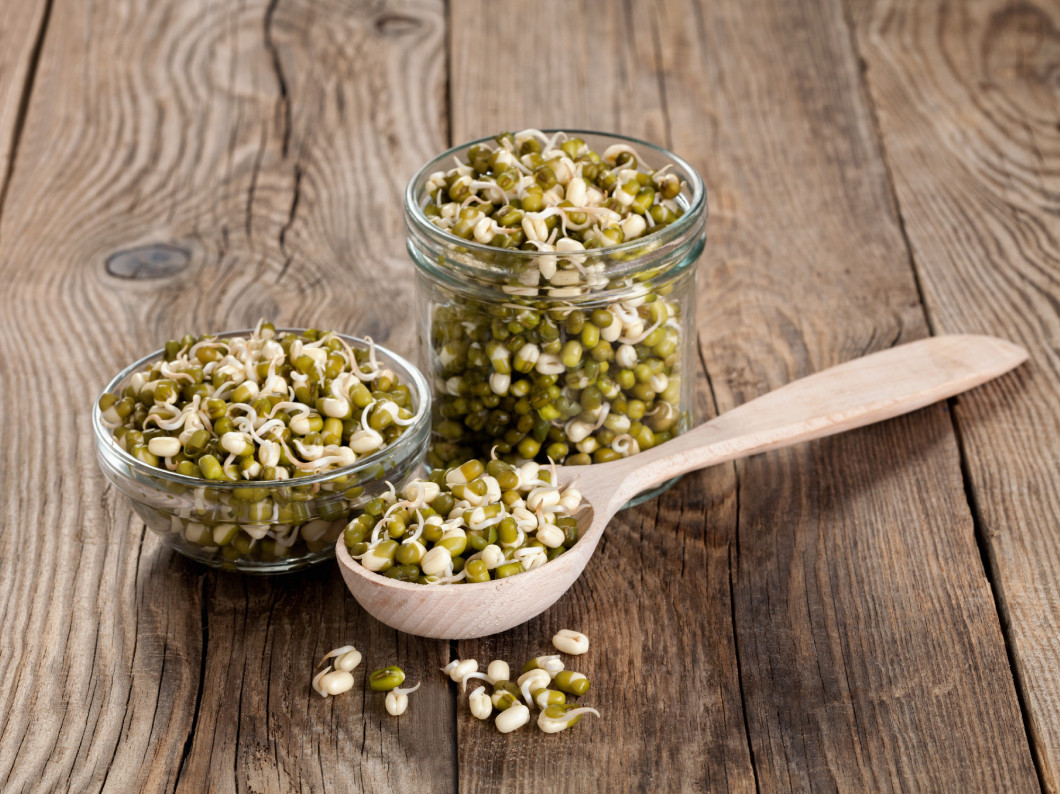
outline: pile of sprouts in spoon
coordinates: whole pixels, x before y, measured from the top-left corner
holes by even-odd
[[[582,504],[582,496],[574,487],[557,488],[555,470],[530,461],[517,467],[497,459],[484,463],[474,459],[445,471],[435,470],[427,480],[415,480],[367,503],[363,513],[351,521],[345,531],[345,544],[352,557],[368,569],[396,579],[430,585],[464,582],[485,582],[538,568],[565,551],[578,540],[578,525],[574,514]]]

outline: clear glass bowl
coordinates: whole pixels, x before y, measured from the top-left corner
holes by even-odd
[[[426,379],[409,361],[376,344],[375,353],[382,366],[392,369],[412,393],[415,411],[412,423],[394,443],[348,466],[309,476],[279,481],[221,482],[186,476],[140,462],[116,442],[96,403],[92,418],[99,464],[110,483],[129,498],[138,516],[171,547],[188,557],[212,567],[256,574],[282,573],[297,570],[334,557],[336,541],[348,521],[349,514],[389,488],[388,483],[398,488],[420,472],[430,434],[430,393]],[[128,366],[106,385],[104,392],[120,393],[136,372],[143,371],[165,354],[162,349]],[[367,349],[366,341],[340,334],[351,347]],[[231,331],[218,337],[247,336],[251,331]],[[303,329],[277,329],[298,334]]]

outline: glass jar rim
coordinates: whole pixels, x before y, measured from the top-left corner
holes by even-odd
[[[547,135],[566,135],[567,139],[587,137],[607,140],[648,150],[668,161],[659,166],[673,165],[682,170],[690,189],[691,195],[684,214],[661,230],[615,245],[590,249],[585,253],[594,257],[620,259],[626,254],[653,242],[660,245],[678,238],[701,225],[707,206],[704,182],[696,169],[685,160],[672,152],[654,144],[632,137],[610,132],[574,129],[568,130],[546,129],[537,131]],[[456,245],[473,256],[494,257],[501,254],[533,261],[535,257],[558,256],[555,251],[516,250],[500,248],[459,237],[435,225],[425,213],[417,190],[444,160],[453,158],[473,146],[497,141],[494,136],[486,136],[452,147],[436,156],[419,168],[409,181],[405,191],[405,209],[406,223],[409,229],[423,234],[439,245]]]
[[[400,449],[403,443],[429,430],[431,400],[429,384],[421,371],[405,358],[367,338],[355,337],[332,331],[349,344],[365,349],[370,346],[387,361],[387,365],[395,365],[402,370],[401,377],[407,378],[419,405],[406,432],[396,441],[349,465],[306,476],[281,480],[250,480],[242,482],[217,481],[194,477],[150,465],[135,458],[118,444],[103,418],[98,399],[109,393],[114,393],[120,383],[165,355],[164,348],[155,351],[128,365],[109,381],[93,405],[92,422],[98,450],[102,453],[115,456],[121,464],[129,467],[141,474],[186,486],[214,488],[220,490],[287,487],[311,485],[354,474],[377,464]],[[220,339],[249,335],[254,329],[239,329],[209,335]],[[275,328],[277,333],[303,333],[309,328]]]

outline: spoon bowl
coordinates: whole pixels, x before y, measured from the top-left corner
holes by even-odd
[[[365,569],[351,558],[340,536],[335,553],[344,579],[355,599],[374,617],[400,631],[428,637],[456,639],[486,636],[514,627],[544,611],[566,592],[586,566],[611,518],[634,495],[679,475],[708,466],[853,429],[904,414],[975,387],[1012,369],[1027,359],[1026,350],[1003,340],[985,336],[951,335],[920,340],[856,359],[795,381],[737,407],[661,445],[632,456],[607,463],[558,469],[560,486],[574,485],[584,496],[579,518],[580,539],[567,551],[541,567],[517,575],[488,582],[433,586],[397,581]]]

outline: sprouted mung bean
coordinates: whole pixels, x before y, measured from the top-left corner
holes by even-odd
[[[448,674],[453,681],[460,684],[462,691],[466,691],[467,680],[474,678],[484,680],[488,682],[489,678],[486,674],[479,672],[477,660],[472,659],[466,660],[455,660],[451,662],[442,670]]]
[[[312,681],[312,688],[324,698],[340,694],[352,688],[354,681],[352,674],[348,671],[334,669],[330,666],[326,666],[316,674]]]
[[[137,461],[163,470],[213,483],[245,483],[247,488],[204,488],[201,507],[204,517],[224,511],[232,520],[173,516],[174,528],[190,543],[217,550],[225,560],[280,559],[326,549],[343,529],[349,511],[341,499],[331,502],[322,515],[308,516],[305,502],[318,490],[339,490],[354,500],[362,490],[341,478],[302,489],[297,479],[345,467],[396,442],[414,420],[413,396],[394,371],[380,364],[370,339],[367,349],[354,349],[342,337],[330,331],[278,332],[271,323],[261,322],[248,336],[187,336],[166,343],[163,359],[132,375],[121,394],[105,393],[98,406],[117,443]],[[260,484],[276,482],[275,490]]]
[[[589,679],[583,673],[567,670],[559,672],[555,677],[554,682],[555,686],[561,691],[572,695],[579,696],[585,694],[591,686]]]
[[[652,280],[658,271],[611,278],[603,250],[645,237],[644,250],[651,250],[651,238],[684,215],[683,180],[668,167],[653,169],[629,143],[615,143],[599,154],[578,138],[529,130],[495,136],[496,145],[476,144],[467,149],[466,160],[427,177],[424,213],[430,222],[458,238],[514,253],[492,262],[511,269],[500,301],[485,302],[441,290],[431,318],[430,340],[435,388],[436,436],[428,459],[438,468],[471,456],[485,457],[495,448],[503,460],[551,460],[569,465],[616,460],[664,442],[689,425],[689,406],[682,406],[683,306],[672,279]],[[636,251],[611,254],[612,261],[638,256]],[[515,251],[536,252],[519,258]]]
[[[589,707],[576,707],[571,704],[550,704],[539,713],[537,721],[538,726],[544,733],[556,733],[567,729],[578,723],[584,714],[592,714],[599,717],[599,713],[596,709]]]
[[[531,690],[531,697],[534,704],[540,709],[544,709],[551,705],[562,704],[566,703],[566,697],[564,693],[560,691],[546,688],[538,688]]]
[[[509,733],[521,727],[529,722],[530,718],[530,711],[527,706],[519,702],[514,702],[509,707],[498,713],[495,719],[495,724],[499,732],[504,733]]]
[[[552,637],[552,643],[555,648],[561,652],[571,655],[580,655],[586,653],[589,648],[589,641],[587,636],[579,632],[568,629],[562,629]]]
[[[351,557],[370,570],[398,580],[428,584],[490,581],[537,568],[565,551],[579,539],[576,512],[583,500],[576,488],[558,488],[555,469],[529,461],[518,467],[496,459],[484,464],[476,459],[444,471],[433,471],[429,480],[411,480],[400,492],[395,489],[365,504],[363,512],[348,523],[343,537]]]
[[[347,645],[332,650],[324,657],[318,665],[318,667],[325,665],[328,659],[335,658],[334,669],[342,671],[350,672],[358,666],[362,659],[362,655],[353,645]]]
[[[351,645],[346,645],[329,651],[316,666],[321,668],[314,676],[311,683],[313,690],[323,697],[338,695],[352,688],[354,682],[352,671],[360,661],[360,653]],[[335,667],[326,663],[329,659],[336,659]]]
[[[419,689],[421,683],[417,683],[415,686],[407,688],[395,688],[387,692],[385,699],[385,707],[388,713],[394,716],[400,716],[406,712],[408,705],[408,695],[413,692]]]
[[[547,671],[539,668],[535,668],[521,675],[516,682],[525,701],[529,705],[533,705],[532,691],[546,689],[551,682],[551,676]]]
[[[553,679],[558,672],[564,670],[565,666],[558,655],[547,655],[533,658],[527,661],[522,672],[525,673],[535,669],[542,669],[549,673]]]
[[[497,681],[508,680],[510,675],[510,669],[508,663],[502,660],[492,660],[487,667],[487,679],[490,684],[496,684]]]
[[[495,709],[502,711],[519,702],[520,694],[518,687],[512,682],[507,680],[503,680],[495,683],[493,692],[491,696],[491,701]]]
[[[493,705],[490,696],[485,694],[485,686],[479,686],[469,695],[469,707],[473,716],[483,721],[491,716],[493,709]]]

